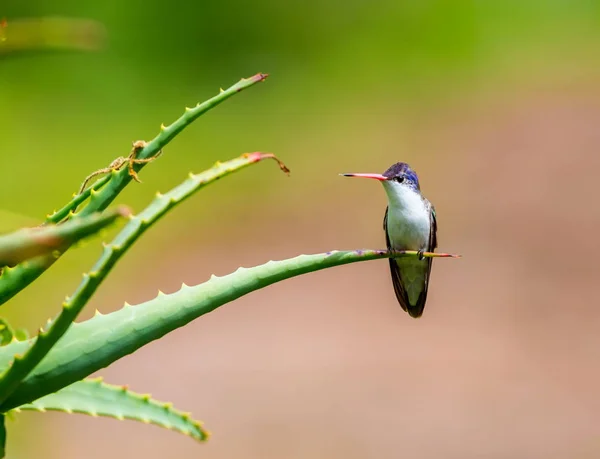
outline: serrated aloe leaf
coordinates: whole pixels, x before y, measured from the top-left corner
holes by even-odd
[[[136,306],[128,306],[107,315],[98,314],[90,320],[72,325],[62,338],[32,372],[0,406],[1,413],[44,396],[84,378],[124,356],[207,313],[246,294],[283,280],[311,272],[355,262],[402,256],[418,256],[418,252],[390,252],[383,250],[359,250],[355,251],[337,251],[312,255],[304,255],[281,261],[274,261],[252,268],[242,268],[224,277],[212,277],[209,281],[194,287],[183,286],[179,291],[169,295],[161,294],[154,299]],[[27,342],[15,342],[0,348],[0,368],[8,367],[14,355],[24,352],[30,344],[31,340]],[[426,254],[425,256],[438,257],[451,256],[447,254]]]
[[[76,382],[56,392],[45,396],[30,403],[18,407],[13,411],[36,411],[40,412],[53,411],[110,417],[120,420],[128,419],[155,425],[182,433],[200,441],[208,440],[209,434],[203,427],[202,423],[191,418],[189,414],[174,409],[172,404],[156,401],[146,394],[138,394],[130,390],[125,386],[117,386],[104,383],[100,377]]]
[[[121,207],[116,209],[102,213],[97,213],[59,225],[55,225],[43,227],[26,228],[7,235],[0,236],[0,266],[12,266],[29,259],[61,249],[95,233],[110,225],[118,218],[129,214],[128,208]]]
[[[46,355],[66,331],[115,264],[144,232],[170,210],[200,189],[216,180],[250,165],[269,158],[275,159],[283,170],[289,171],[274,155],[254,152],[223,163],[217,163],[210,169],[199,174],[191,174],[187,180],[167,193],[158,195],[150,205],[138,215],[130,217],[128,222],[111,243],[105,244],[103,253],[91,270],[83,276],[83,280],[72,296],[65,300],[60,314],[47,330],[41,331],[31,347],[22,355],[15,356],[12,366],[0,376],[0,404],[9,397],[18,385]],[[75,219],[63,225],[82,220]]]
[[[153,139],[145,144],[144,148],[139,151],[137,158],[141,160],[154,157],[160,151],[178,134],[200,116],[232,96],[257,83],[265,80],[269,76],[266,74],[258,74],[242,80],[210,99],[191,108],[186,108],[185,113],[178,119],[168,126],[162,126],[158,135]],[[128,167],[123,167],[117,171],[113,171],[107,178],[102,179],[92,187],[98,192],[89,190],[90,201],[76,216],[82,216],[106,209],[132,179],[129,174]],[[56,257],[49,255],[38,257],[15,271],[8,278],[0,274],[0,306],[21,291],[37,278],[56,261]],[[61,221],[77,208],[83,201],[80,196],[75,196],[69,203],[46,219],[46,223],[55,223]],[[134,164],[134,169],[137,173],[145,164]]]

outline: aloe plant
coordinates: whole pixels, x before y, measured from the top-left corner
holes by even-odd
[[[55,260],[79,239],[86,237],[120,217],[127,217],[127,221],[112,241],[104,243],[101,255],[72,294],[65,299],[57,316],[30,339],[0,318],[0,457],[4,457],[6,435],[5,418],[24,410],[43,412],[50,410],[136,420],[181,432],[203,442],[209,436],[200,423],[166,403],[153,400],[149,395],[136,394],[125,386],[113,386],[87,376],[199,317],[246,294],[283,280],[310,272],[355,262],[402,256],[419,256],[415,251],[393,252],[382,250],[335,251],[269,262],[252,268],[240,268],[228,276],[216,277],[196,286],[183,286],[175,294],[160,294],[152,300],[133,306],[126,304],[117,311],[104,315],[97,311],[92,319],[76,324],[76,318],[118,261],[146,230],[180,203],[204,187],[234,172],[267,159],[275,160],[284,172],[289,173],[287,167],[272,154],[259,152],[249,153],[225,162],[218,162],[202,173],[193,174],[169,192],[157,195],[145,209],[132,216],[124,208],[106,209],[140,170],[151,162],[173,138],[202,114],[240,91],[266,79],[267,74],[259,74],[239,82],[203,103],[187,109],[181,117],[169,126],[162,126],[158,135],[149,142],[137,141],[130,156],[118,160],[105,170],[107,174],[76,195],[57,211],[49,215],[41,226],[0,237],[0,305],[25,288],[53,264]],[[442,253],[424,253],[428,257],[452,257]]]

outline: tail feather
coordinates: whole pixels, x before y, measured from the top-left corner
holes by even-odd
[[[412,318],[418,318],[422,316],[427,298],[428,282],[426,282],[423,290],[420,294],[417,301],[413,306],[409,299],[408,294],[404,288],[398,265],[394,259],[389,259],[390,269],[393,287],[396,297],[402,309],[408,313]]]

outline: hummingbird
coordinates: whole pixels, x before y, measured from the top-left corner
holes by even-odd
[[[365,173],[349,173],[340,175],[348,177],[368,178],[380,181],[383,185],[388,201],[383,222],[388,250],[414,250],[419,252],[418,257],[389,258],[389,263],[394,291],[400,305],[413,319],[422,316],[425,306],[432,263],[432,258],[423,258],[422,252],[433,252],[437,246],[437,226],[434,206],[422,195],[417,174],[407,163],[399,162],[389,167],[383,174]]]

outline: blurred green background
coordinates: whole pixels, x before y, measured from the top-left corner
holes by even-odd
[[[214,437],[204,446],[153,426],[60,414],[22,414],[9,424],[9,457],[83,458],[129,457],[282,458],[596,458],[600,453],[598,266],[600,217],[597,172],[600,161],[600,2],[592,0],[315,1],[286,2],[32,1],[4,0],[0,12],[8,20],[53,15],[94,20],[105,27],[106,45],[94,52],[35,53],[0,57],[1,201],[3,231],[34,222],[67,201],[87,174],[128,153],[133,140],[150,139],[187,106],[206,99],[245,76],[267,71],[272,77],[206,114],[167,147],[163,156],[140,173],[143,184],[132,184],[119,200],[141,211],[157,190],[164,191],[215,162],[255,150],[275,152],[293,171],[289,179],[265,162],[204,190],[151,230],[119,265],[84,315],[89,318],[95,306],[104,312],[152,298],[158,289],[168,292],[244,266],[316,251],[385,246],[381,223],[386,200],[379,185],[340,179],[339,172],[381,172],[396,161],[408,161],[419,173],[424,193],[437,207],[440,250],[463,253],[464,259],[435,261],[425,317],[415,322],[402,313],[394,298],[386,261],[337,268],[281,283],[228,305],[100,372],[107,380],[172,402],[206,422]],[[57,309],[101,250],[97,239],[69,253],[31,287],[2,308],[13,324],[34,330]]]

